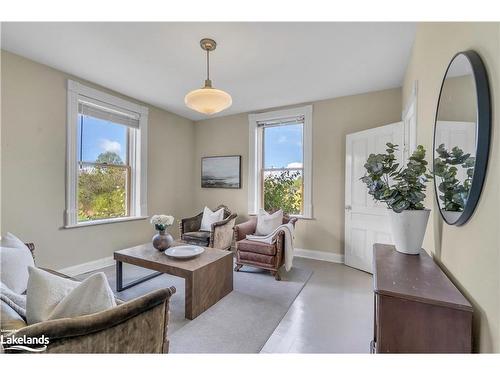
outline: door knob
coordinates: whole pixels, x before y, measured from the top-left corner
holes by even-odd
[[[352,209],[351,205],[347,205],[345,206],[345,210],[351,211],[350,210]]]

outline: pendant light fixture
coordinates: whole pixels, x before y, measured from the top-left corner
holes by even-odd
[[[215,50],[216,46],[216,42],[211,39],[205,38],[200,41],[201,48],[207,53],[207,78],[205,81],[204,87],[192,91],[187,94],[184,99],[186,106],[196,111],[204,114],[211,115],[222,111],[232,105],[232,99],[230,95],[224,91],[213,88],[209,73],[209,53]]]

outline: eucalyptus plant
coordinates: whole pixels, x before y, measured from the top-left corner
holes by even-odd
[[[424,209],[423,201],[426,197],[425,193],[427,181],[433,177],[427,173],[427,162],[425,159],[425,149],[420,144],[410,157],[406,167],[400,167],[396,159],[395,153],[398,149],[398,145],[387,143],[386,154],[370,154],[364,166],[366,170],[366,175],[360,179],[368,186],[368,192],[375,200],[383,202],[396,213],[400,213],[405,210],[420,210]]]
[[[434,161],[434,175],[439,177],[441,181],[438,186],[439,198],[442,201],[444,210],[448,211],[463,212],[471,188],[473,173],[474,175],[475,158],[471,157],[470,153],[464,153],[463,150],[456,146],[452,148],[451,152],[446,149],[444,144],[440,144],[436,151],[438,155]],[[462,184],[457,177],[458,170],[457,166],[466,169],[466,177]]]

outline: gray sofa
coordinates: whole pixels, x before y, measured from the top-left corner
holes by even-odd
[[[44,353],[167,353],[169,344],[167,336],[169,317],[169,299],[175,292],[175,288],[171,287],[154,291],[143,296],[127,302],[117,301],[116,307],[98,313],[72,318],[57,319],[29,325],[8,305],[1,300],[0,321],[0,328],[5,332],[6,330],[13,331],[3,336],[12,335],[18,337],[39,337],[44,334],[50,340]],[[54,271],[46,270],[62,277],[68,277]],[[8,346],[0,347],[2,351],[9,352]],[[33,253],[34,249],[34,244],[27,244]]]

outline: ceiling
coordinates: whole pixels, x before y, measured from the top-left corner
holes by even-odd
[[[194,120],[208,118],[185,107],[183,100],[188,91],[201,87],[205,78],[205,56],[198,44],[202,37],[213,37],[219,45],[211,57],[211,76],[214,86],[230,93],[233,99],[232,107],[218,114],[220,116],[373,91],[401,86],[409,58],[416,28],[415,23],[2,23],[1,41],[3,49],[47,65],[145,102]]]

